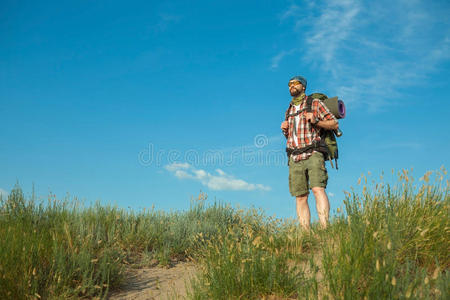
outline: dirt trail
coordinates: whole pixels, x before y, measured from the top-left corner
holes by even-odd
[[[175,266],[168,268],[157,267],[137,269],[129,269],[127,272],[127,280],[121,290],[114,292],[110,295],[109,299],[114,300],[128,300],[135,299],[139,300],[150,299],[185,299],[187,294],[186,288],[190,288],[190,279],[194,277],[196,273],[196,268],[193,262],[178,262]]]

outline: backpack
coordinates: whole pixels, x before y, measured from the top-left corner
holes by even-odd
[[[329,160],[332,167],[334,167],[332,160],[335,159],[336,169],[338,169],[338,165],[337,161],[338,157],[338,147],[334,130],[326,130],[321,127],[320,134],[321,140],[318,144],[314,144],[301,149],[293,149],[285,148],[289,159],[290,154],[299,154],[310,151],[316,150],[324,154],[324,160]],[[327,106],[326,100],[329,99],[325,94],[319,93],[314,93],[307,96],[306,108],[304,109],[308,112],[312,112],[312,103],[313,99],[318,99],[322,101]],[[292,105],[291,103],[286,113],[286,121],[290,115],[287,115]],[[300,111],[292,115],[295,115],[302,112]]]

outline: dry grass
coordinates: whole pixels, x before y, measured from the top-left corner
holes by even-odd
[[[7,198],[0,201],[0,239],[8,242],[0,243],[0,299],[14,299],[106,298],[109,292],[124,283],[124,267],[144,268],[158,264],[169,266],[178,260],[194,260],[200,272],[193,281],[189,299],[383,299],[387,298],[438,299],[448,294],[449,286],[450,247],[449,220],[450,199],[446,170],[426,174],[417,186],[407,171],[401,171],[395,185],[386,184],[381,177],[379,182],[367,185],[368,178],[364,175],[359,181],[361,185],[347,193],[344,210],[333,217],[328,228],[322,231],[315,223],[309,233],[302,232],[296,222],[268,217],[256,209],[242,211],[220,204],[205,205],[207,198],[203,193],[194,201],[190,209],[184,212],[166,213],[152,209],[135,212],[97,204],[86,209],[74,201],[58,201],[51,196],[48,203],[36,203],[34,199],[26,199],[17,186]]]

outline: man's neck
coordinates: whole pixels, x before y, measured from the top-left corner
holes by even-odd
[[[306,97],[305,93],[300,93],[302,94],[293,97],[292,100],[292,104],[297,105],[301,104],[306,98]]]

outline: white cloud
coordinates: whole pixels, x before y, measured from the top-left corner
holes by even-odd
[[[261,190],[267,191],[271,189],[270,187],[260,184],[255,184],[249,183],[241,179],[237,179],[220,169],[216,169],[217,174],[212,174],[201,169],[196,169],[191,165],[187,163],[174,163],[165,166],[165,169],[174,174],[177,178],[182,179],[192,179],[200,182],[204,185],[208,187],[213,190],[242,190],[246,191]]]
[[[289,19],[294,20],[294,26],[292,30],[297,32],[300,38],[298,50],[302,53],[303,61],[313,68],[320,70],[323,79],[321,83],[326,90],[341,97],[349,105],[365,105],[371,110],[377,110],[391,103],[398,103],[399,90],[426,82],[431,73],[437,71],[445,61],[450,60],[450,29],[447,17],[449,12],[448,6],[444,8],[424,1],[392,1],[382,0],[378,1],[330,0],[302,7],[302,22],[294,13],[298,13],[300,9],[294,9],[292,5],[280,18],[284,23]],[[272,61],[272,66],[278,66],[285,55],[282,50]]]
[[[193,176],[189,174],[185,171],[181,170],[175,170],[175,176],[181,179],[190,179],[194,178]]]
[[[333,197],[336,195],[334,193],[330,192],[327,193],[329,197]]]
[[[280,61],[286,56],[292,55],[294,52],[299,51],[296,49],[292,49],[288,51],[283,50],[272,58],[271,69],[277,69],[279,66]]]
[[[306,58],[312,60],[319,58],[325,70],[332,72],[335,78],[337,75],[336,62],[335,60],[337,51],[339,51],[343,42],[346,41],[352,30],[356,16],[359,12],[359,5],[343,1],[331,1],[329,6],[323,12],[319,19],[314,24],[311,32],[311,36],[306,39],[308,50]]]
[[[298,15],[301,11],[300,7],[294,4],[291,4],[290,7],[279,16],[280,20],[281,21],[282,21],[291,17]]]
[[[4,198],[7,197],[9,193],[5,190],[0,188],[0,195],[2,199],[6,199]]]
[[[191,166],[187,163],[173,163],[169,165],[167,165],[163,168],[166,168],[167,170],[172,172],[173,171],[181,169],[187,169]]]
[[[216,169],[216,172],[220,174],[218,175],[225,176],[226,175],[224,171],[220,169]]]

